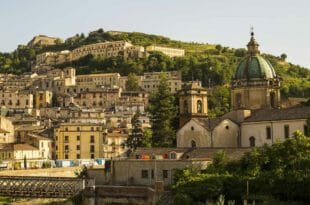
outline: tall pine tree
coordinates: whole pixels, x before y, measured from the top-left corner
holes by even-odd
[[[141,123],[139,119],[140,115],[140,114],[139,110],[133,117],[131,121],[132,127],[131,133],[130,134],[125,143],[125,144],[130,150],[131,151],[135,150],[138,147],[150,147],[151,141],[150,143],[150,138],[148,133],[147,130],[143,131]]]
[[[156,147],[166,147],[173,146],[175,143],[176,133],[173,125],[175,118],[177,114],[177,109],[175,105],[175,96],[171,93],[170,88],[168,84],[167,76],[163,73],[160,77],[160,83],[158,87],[157,92],[153,93],[150,98],[150,103],[148,107],[148,110],[151,116],[152,129],[153,133],[152,138],[152,145]]]

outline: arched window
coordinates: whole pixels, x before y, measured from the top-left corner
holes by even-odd
[[[171,152],[170,155],[170,159],[176,159],[176,152]]]
[[[199,100],[197,102],[197,113],[202,113],[202,102],[203,101]]]
[[[196,143],[193,139],[191,142],[191,146],[192,148],[196,148]]]
[[[272,108],[275,108],[276,107],[275,98],[275,94],[276,93],[272,92],[270,94],[270,104]]]
[[[250,147],[255,147],[255,137],[251,136],[249,139],[250,145]]]
[[[188,104],[187,100],[184,100],[184,104],[183,109],[184,109],[184,113],[188,113]]]
[[[242,101],[241,100],[241,93],[237,93],[236,96],[236,104],[239,109],[241,106]]]

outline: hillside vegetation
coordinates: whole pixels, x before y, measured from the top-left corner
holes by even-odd
[[[163,36],[153,35],[135,32],[104,32],[102,28],[96,31],[90,32],[88,36],[80,34],[68,39],[63,43],[51,46],[32,48],[21,46],[11,53],[0,53],[0,73],[12,73],[19,74],[30,71],[31,65],[34,61],[37,54],[47,51],[52,51],[71,50],[80,46],[92,43],[107,41],[123,40],[130,41],[135,45],[140,45],[145,46],[153,44],[179,48],[185,48],[186,54],[184,57],[170,58],[161,53],[155,52],[147,57],[140,59],[130,59],[126,61],[120,56],[103,59],[94,57],[90,55],[73,62],[61,65],[60,68],[68,66],[72,66],[76,68],[78,74],[98,73],[109,72],[118,72],[122,75],[128,75],[129,73],[142,74],[143,72],[181,70],[184,81],[193,80],[201,80],[203,85],[207,87],[212,87],[214,95],[210,99],[211,109],[216,104],[220,112],[227,110],[229,105],[229,96],[228,87],[232,76],[239,62],[246,54],[246,50],[242,48],[237,49],[216,45],[205,44],[190,42],[175,41]],[[263,54],[271,63],[274,67],[277,73],[282,79],[282,87],[281,91],[283,97],[310,97],[310,70],[303,67],[286,62],[280,57],[267,54]],[[250,39],[244,39],[245,44]]]

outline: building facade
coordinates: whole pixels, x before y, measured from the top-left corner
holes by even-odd
[[[146,47],[146,51],[150,52],[154,51],[158,51],[161,52],[170,57],[181,57],[185,55],[185,51],[184,49],[174,48],[165,47],[153,45]]]
[[[55,138],[55,159],[88,159],[103,158],[104,154],[103,146],[104,146],[103,124],[83,123],[61,123],[55,130],[54,136]]]

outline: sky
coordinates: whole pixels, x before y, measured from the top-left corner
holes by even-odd
[[[9,52],[15,50],[19,44],[27,44],[35,35],[42,34],[58,37],[65,39],[78,33],[88,33],[99,28],[106,30],[131,31],[162,35],[177,40],[218,44],[235,48],[245,48],[250,36],[250,27],[254,27],[255,36],[260,46],[261,52],[279,56],[283,53],[286,53],[290,62],[310,68],[310,0],[196,0],[0,0],[0,52]]]

